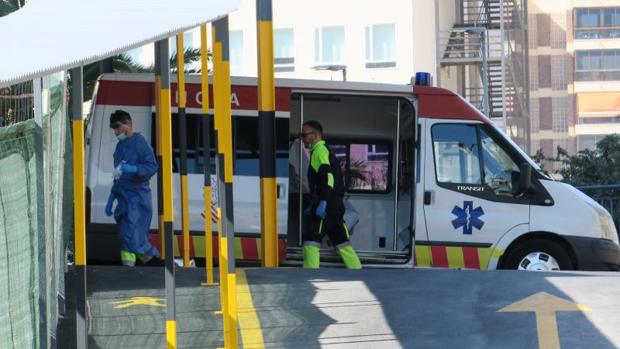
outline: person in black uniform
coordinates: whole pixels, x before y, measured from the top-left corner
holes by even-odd
[[[303,268],[320,268],[320,247],[323,237],[327,235],[342,259],[347,269],[361,269],[361,263],[349,240],[349,233],[343,219],[345,210],[343,200],[345,189],[344,179],[339,162],[322,139],[323,126],[317,121],[307,121],[303,125],[300,137],[303,141],[305,146],[310,149],[311,154],[308,172],[308,179],[312,201],[311,205],[306,211],[308,218],[308,228],[304,236],[303,253]]]

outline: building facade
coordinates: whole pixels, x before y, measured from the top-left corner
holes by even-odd
[[[531,146],[533,150],[541,149],[546,156],[555,156],[558,145],[573,154],[580,150],[595,148],[597,142],[609,134],[620,133],[620,0],[567,0],[561,1],[529,0],[530,83],[532,134]]]

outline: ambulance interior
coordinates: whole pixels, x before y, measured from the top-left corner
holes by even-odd
[[[338,94],[294,93],[291,100],[289,166],[288,249],[287,256],[291,259],[300,259],[306,218],[304,212],[310,201],[307,180],[307,170],[309,163],[309,154],[298,137],[304,121],[317,120],[323,125],[323,136],[331,150],[340,161],[347,188],[345,199],[345,219],[349,225],[355,223],[350,233],[350,240],[363,263],[400,264],[410,261],[413,230],[413,208],[414,188],[415,125],[414,108],[409,99],[399,96],[350,95]],[[321,258],[323,262],[341,262],[326,237],[322,243]]]

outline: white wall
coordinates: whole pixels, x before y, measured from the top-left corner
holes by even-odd
[[[391,83],[408,83],[416,71],[429,71],[434,75],[436,70],[435,25],[435,0],[391,0],[387,1],[357,0],[318,0],[312,1],[290,0],[273,0],[274,28],[294,28],[295,52],[295,73],[276,73],[280,77],[291,77],[342,80],[342,72],[316,71],[311,68],[315,65],[314,56],[314,31],[315,27],[343,25],[345,29],[345,63],[347,67],[347,79],[351,81],[371,81]],[[365,43],[364,28],[367,24],[395,24],[396,46],[396,67],[384,68],[365,68]],[[243,75],[256,76],[256,39],[255,0],[241,0],[240,10],[230,15],[230,30],[244,30],[244,64]]]

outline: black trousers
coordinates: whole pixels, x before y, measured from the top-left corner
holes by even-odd
[[[342,197],[338,196],[332,198],[327,201],[326,210],[326,215],[324,219],[316,216],[316,210],[317,204],[312,205],[309,217],[306,217],[307,221],[307,228],[304,235],[304,241],[320,243],[326,234],[328,236],[333,246],[337,247],[339,245],[349,241],[349,235],[344,224],[343,218],[345,210]]]

